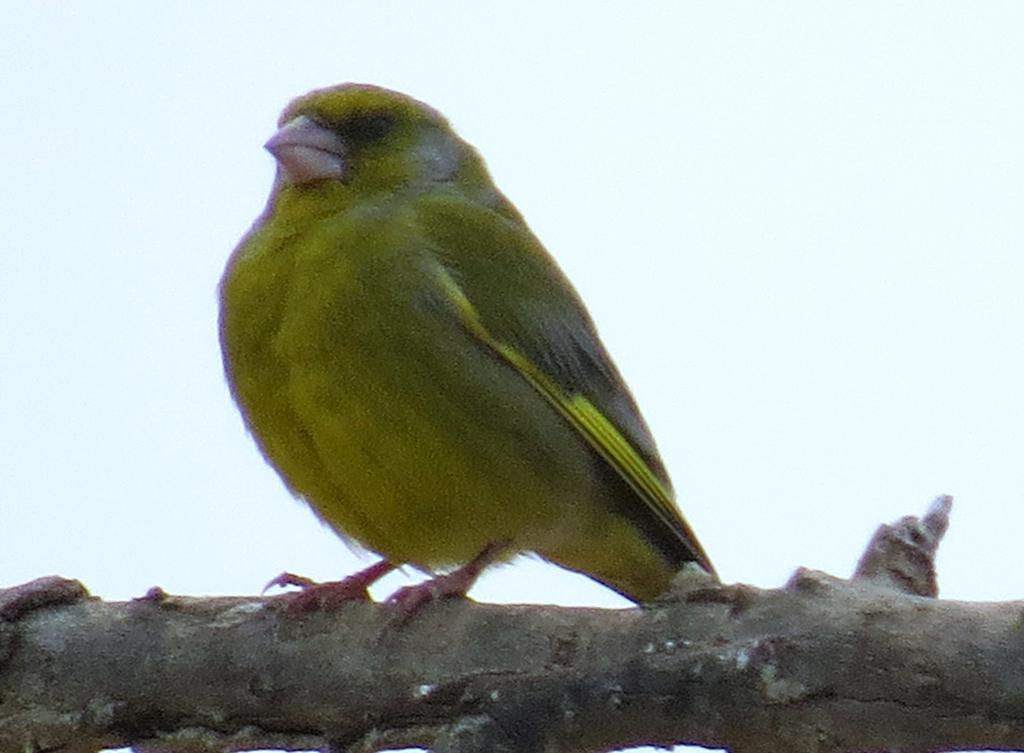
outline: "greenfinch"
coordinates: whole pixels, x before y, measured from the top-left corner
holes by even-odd
[[[340,536],[382,556],[382,562],[340,583],[355,595],[391,568],[408,565],[433,574],[426,598],[465,591],[484,567],[524,552],[587,575],[637,603],[664,594],[680,567],[691,561],[713,575],[709,559],[675,504],[671,484],[645,422],[574,289],[518,212],[493,183],[479,154],[433,108],[402,94],[369,85],[347,84],[311,92],[290,102],[266,147],[277,161],[277,174],[266,209],[231,254],[220,287],[220,338],[228,384],[262,453],[292,491]]]

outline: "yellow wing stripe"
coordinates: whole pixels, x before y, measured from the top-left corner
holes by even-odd
[[[585,439],[667,526],[682,533],[688,529],[678,513],[668,492],[633,446],[590,400],[581,394],[569,394],[521,352],[494,337],[484,325],[476,309],[449,273],[442,270],[441,281],[465,326],[478,338],[526,378],[531,384]]]

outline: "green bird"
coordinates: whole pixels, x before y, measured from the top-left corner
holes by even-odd
[[[289,103],[267,148],[277,160],[277,173],[267,207],[230,256],[220,287],[220,339],[229,386],[260,449],[291,490],[340,536],[380,555],[383,561],[334,585],[341,598],[365,596],[365,587],[393,567],[410,565],[437,576],[402,597],[417,602],[467,590],[484,566],[527,552],[596,580],[636,602],[661,596],[684,563],[693,562],[713,575],[709,559],[679,511],[654,440],[577,293],[512,204],[496,189],[478,152],[459,137],[437,111],[407,96],[371,85],[347,84],[311,92]]]

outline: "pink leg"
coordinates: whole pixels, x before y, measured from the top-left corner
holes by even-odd
[[[301,612],[332,609],[348,601],[369,601],[368,587],[395,568],[394,564],[386,560],[382,560],[341,580],[318,583],[307,578],[286,572],[279,575],[269,582],[264,590],[277,586],[297,586],[303,590],[296,593],[285,594],[282,598],[289,598],[288,611]]]
[[[436,576],[422,583],[400,589],[387,599],[387,603],[396,607],[404,618],[408,618],[430,603],[439,599],[456,596],[464,596],[483,570],[492,563],[508,545],[507,540],[490,544],[481,551],[473,560],[449,573]]]

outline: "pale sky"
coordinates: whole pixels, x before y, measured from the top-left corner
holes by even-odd
[[[223,381],[216,332],[216,287],[225,259],[267,198],[274,162],[262,148],[287,100],[314,87],[356,80],[395,88],[436,106],[486,158],[495,178],[578,287],[655,433],[684,510],[724,580],[778,587],[798,565],[847,576],[876,525],[922,511],[941,492],[957,498],[938,564],[943,597],[973,600],[1021,599],[1019,573],[1024,477],[1024,3],[898,3],[890,2],[516,3],[503,10],[469,3],[7,3],[1,37],[0,207],[7,227],[0,253],[0,587],[52,573],[79,578],[98,596],[125,600],[155,585],[180,594],[253,594],[282,569],[331,580],[365,565],[287,492],[248,437]],[[488,573],[471,594],[482,601],[623,605],[621,599],[587,580],[535,562]],[[377,591],[380,597],[404,581],[395,575]]]

